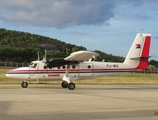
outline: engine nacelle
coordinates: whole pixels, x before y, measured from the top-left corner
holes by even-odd
[[[55,59],[47,60],[46,65],[48,68],[58,67],[66,65],[70,65],[79,64],[79,61],[67,61],[61,58],[57,59],[59,58]]]

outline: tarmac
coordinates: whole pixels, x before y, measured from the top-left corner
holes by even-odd
[[[0,120],[158,120],[158,85],[76,85],[76,90],[70,90],[61,88],[60,85],[35,85],[29,84],[29,87],[25,89],[19,85],[15,84],[0,84]]]

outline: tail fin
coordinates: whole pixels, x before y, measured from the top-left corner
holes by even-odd
[[[124,62],[126,64],[133,68],[138,69],[142,69],[140,70],[146,69],[148,65],[148,61],[150,49],[151,34],[138,33],[136,36],[136,37],[130,49]]]

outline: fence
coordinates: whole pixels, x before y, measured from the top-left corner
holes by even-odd
[[[0,67],[9,67],[13,68],[20,67],[28,67],[29,65],[29,63],[25,63],[11,62],[0,62]]]
[[[141,70],[143,71],[137,71],[132,73],[146,74],[158,74],[158,71],[154,71],[146,70],[147,71]]]

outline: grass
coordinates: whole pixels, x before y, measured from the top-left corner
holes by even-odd
[[[20,83],[21,81],[11,78],[7,78],[5,74],[7,74],[5,73],[11,69],[4,68],[0,68],[0,83]]]
[[[85,85],[87,82],[87,84],[91,83],[92,84],[158,84],[158,74],[145,74],[129,73],[123,73],[125,74],[115,75],[102,77],[96,78],[92,80],[78,81],[78,83],[82,83],[82,81]]]
[[[109,76],[101,77],[90,79],[80,80],[74,82],[77,84],[158,84],[158,74],[147,74],[131,73],[127,73],[123,74]],[[22,80],[19,80],[11,78],[7,78],[5,75],[8,70],[9,70],[11,69],[0,68],[0,84],[11,84],[18,83],[18,84],[22,82]],[[61,84],[61,80],[53,80],[55,81],[51,80],[53,81],[39,81],[38,83],[41,84]],[[31,81],[28,83],[37,83],[36,81]]]

